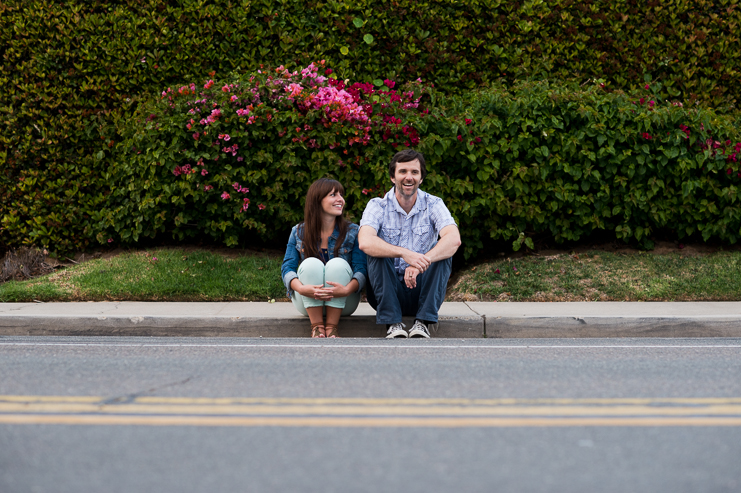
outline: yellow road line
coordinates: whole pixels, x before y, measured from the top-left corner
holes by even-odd
[[[140,397],[119,401],[93,396],[7,396],[0,396],[0,424],[59,424],[185,426],[293,426],[332,427],[429,427],[604,426],[741,426],[741,398],[639,398],[593,399],[393,399],[337,398],[222,398]]]
[[[399,417],[385,418],[351,417],[289,417],[173,416],[69,415],[49,415],[8,414],[0,416],[0,424],[73,425],[128,425],[151,426],[254,427],[390,427],[404,428],[411,427],[448,428],[485,427],[507,428],[512,427],[646,427],[669,426],[678,427],[741,426],[741,417],[627,418],[581,418],[577,419],[561,418],[403,418]]]
[[[184,415],[314,416],[635,416],[741,416],[741,405],[681,406],[480,406],[373,406],[287,405],[281,406],[267,405],[170,405],[148,404],[114,404],[100,405],[96,404],[60,403],[0,403],[0,413],[30,413],[67,414],[80,413],[117,414]]]

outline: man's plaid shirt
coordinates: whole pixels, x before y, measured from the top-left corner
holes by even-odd
[[[395,197],[395,188],[393,188],[382,198],[373,198],[365,208],[359,227],[369,226],[376,230],[378,237],[390,244],[408,249],[418,253],[426,254],[436,245],[440,231],[445,227],[456,223],[442,199],[419,190],[417,192],[417,200],[408,215],[402,208]],[[395,268],[401,279],[408,265],[402,258],[395,258]]]

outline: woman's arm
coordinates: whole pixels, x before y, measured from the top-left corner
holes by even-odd
[[[356,235],[353,247],[351,260],[353,272],[353,279],[357,281],[358,284],[355,290],[359,292],[363,289],[367,281],[367,255],[359,247],[359,241]]]
[[[293,280],[298,278],[297,271],[300,259],[300,255],[296,247],[297,243],[297,228],[295,225],[291,232],[287,246],[281,269],[281,276],[286,287],[289,298],[294,290],[292,287]]]

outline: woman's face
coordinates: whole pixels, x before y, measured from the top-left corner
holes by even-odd
[[[334,216],[341,216],[343,212],[345,201],[339,191],[334,190],[323,198],[321,202],[322,210],[325,213]]]

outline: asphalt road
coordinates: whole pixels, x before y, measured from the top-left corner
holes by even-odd
[[[738,492],[741,487],[741,339],[478,340],[342,340],[317,342],[307,339],[208,339],[0,337],[0,493],[28,492],[365,491],[410,492],[463,491]]]

